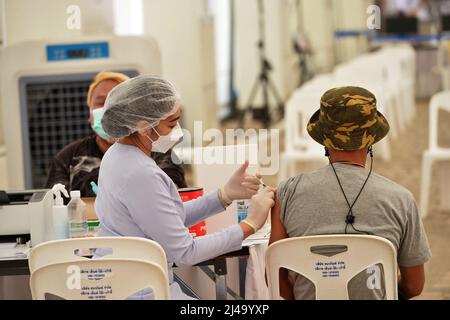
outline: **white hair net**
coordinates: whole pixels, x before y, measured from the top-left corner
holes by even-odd
[[[118,85],[109,93],[105,103],[105,111],[102,120],[102,126],[106,133],[112,137],[119,139],[128,136],[134,132],[157,126],[161,120],[176,112],[176,108],[180,99],[179,94],[171,83],[161,78],[154,76],[144,75],[133,78]]]

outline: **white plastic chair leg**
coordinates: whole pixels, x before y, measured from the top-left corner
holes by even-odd
[[[390,161],[391,159],[391,154],[390,145],[389,136],[386,137],[374,146],[376,156],[378,156],[384,160],[385,161]]]
[[[406,89],[403,89],[401,93],[400,94],[401,99],[400,97],[401,105],[402,103],[401,109],[403,113],[403,124],[405,128],[409,124],[411,117],[411,107],[410,102],[408,97],[408,93]]]
[[[409,122],[408,122],[409,124],[411,120],[412,121],[416,114],[416,111],[417,107],[415,98],[414,94],[414,90],[413,92],[409,93],[407,98],[409,111]]]
[[[426,217],[428,213],[429,200],[430,192],[431,179],[432,169],[432,164],[433,162],[431,158],[425,153],[423,157],[422,164],[422,176],[421,185],[420,208],[420,214],[422,218]]]
[[[399,126],[400,132],[403,132],[405,128],[407,115],[406,107],[400,93],[399,95],[395,96],[394,103],[396,112],[397,120]]]
[[[281,156],[280,163],[280,168],[278,178],[278,184],[287,179],[287,168],[289,160],[288,160],[284,154]]]
[[[384,112],[387,119],[390,125],[390,134],[392,138],[397,139],[398,135],[398,128],[395,110],[392,109],[394,109],[392,105],[393,104],[388,104],[386,107]]]
[[[395,115],[395,119],[398,130],[398,134],[401,134],[405,129],[405,112],[404,107],[401,102],[403,101],[397,97],[393,100],[393,107]]]
[[[289,163],[288,170],[289,176],[286,178],[291,177],[292,177],[296,175],[296,163],[297,165],[296,161],[290,161]]]
[[[450,196],[449,198],[450,192],[450,163],[448,162],[444,162],[440,165],[441,169],[439,173],[440,181],[440,208],[441,210],[450,211]]]

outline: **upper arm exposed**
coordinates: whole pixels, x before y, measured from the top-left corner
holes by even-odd
[[[281,207],[279,199],[276,196],[275,200],[275,204],[271,211],[271,236],[269,241],[269,245],[275,242],[283,239],[288,238],[288,236],[285,228],[281,221],[280,213],[281,211]]]
[[[406,294],[408,299],[416,296],[420,295],[423,289],[425,283],[425,279],[424,264],[412,267],[404,267],[400,266],[401,279],[400,282],[400,288],[403,292],[402,293]]]

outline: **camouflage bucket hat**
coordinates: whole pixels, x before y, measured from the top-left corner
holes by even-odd
[[[375,96],[366,89],[358,87],[340,87],[329,90],[322,96],[320,109],[312,117],[309,122],[307,129],[309,134],[314,140],[328,148],[336,150],[347,151],[353,151],[367,148],[381,140],[386,136],[389,131],[390,127],[386,119],[381,113],[376,110],[377,102]]]

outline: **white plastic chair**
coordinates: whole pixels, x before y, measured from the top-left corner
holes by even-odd
[[[307,131],[307,124],[314,112],[320,108],[320,99],[322,95],[326,90],[332,88],[327,86],[326,89],[319,87],[312,88],[308,87],[303,87],[296,91],[286,105],[285,125],[286,129],[285,140],[285,152],[281,155],[279,180],[282,181],[296,174],[294,166],[298,163],[312,163],[318,165],[324,165],[328,162],[324,154],[324,148],[310,137]]]
[[[158,243],[147,239],[134,237],[96,237],[94,238],[87,238],[59,240],[42,243],[32,249],[29,258],[29,265],[30,273],[32,277],[36,270],[49,266],[69,262],[75,264],[87,262],[89,263],[111,259],[124,261],[135,260],[144,261],[159,267],[163,271],[165,279],[168,279],[168,272],[167,259],[164,251]],[[104,257],[92,260],[88,257],[80,255],[86,249],[100,249],[111,249],[111,254]],[[32,280],[30,276],[30,285],[32,285]],[[138,290],[132,292],[130,295],[137,292]],[[76,299],[81,299],[81,296]]]
[[[378,105],[383,107],[382,111],[391,125],[391,135],[395,140],[403,128],[403,123],[401,119],[402,114],[398,107],[399,99],[398,100],[399,94],[395,95],[395,89],[387,86],[387,73],[385,72],[386,68],[379,59],[373,58],[370,59],[366,57],[365,60],[361,58],[351,63],[341,65],[335,68],[334,74],[336,86],[351,85],[363,87],[370,91],[377,97]]]
[[[404,95],[403,99],[408,113],[408,123],[413,119],[416,112],[416,53],[414,49],[411,45],[398,45],[394,47],[394,48],[398,55],[400,60],[402,73],[401,78],[401,83],[404,87]]]
[[[450,90],[450,79],[449,50],[449,43],[448,41],[446,42],[441,42],[438,50],[437,65],[433,71],[437,74],[439,74],[441,78],[443,90]]]
[[[450,112],[450,91],[444,91],[433,96],[430,103],[429,120],[429,149],[423,152],[422,167],[421,190],[420,207],[420,211],[422,218],[426,218],[428,211],[431,182],[432,166],[435,161],[441,161],[450,160],[450,148],[440,148],[438,145],[438,123],[439,125],[438,116],[441,109]],[[449,192],[448,188],[449,182],[444,180],[441,184],[441,197],[448,197]],[[445,176],[441,175],[441,179],[445,179]]]
[[[400,45],[386,47],[379,51],[377,57],[385,68],[386,82],[387,86],[394,88],[396,105],[399,123],[402,129],[411,121],[414,116],[416,107],[415,98],[415,52],[410,46]]]
[[[376,95],[378,99],[383,96],[385,101],[388,102],[386,112],[390,114],[388,119],[391,124],[393,137],[396,138],[397,132],[401,132],[412,119],[415,113],[415,63],[415,52],[411,46],[405,45],[387,46],[376,52],[362,55],[348,63],[339,65],[335,70],[336,77],[341,80],[353,81],[361,86],[366,86],[371,84],[380,86],[381,90]]]
[[[31,274],[30,281],[32,296],[34,300],[45,300],[48,293],[67,300],[123,300],[144,289],[151,288],[154,296],[156,300],[169,299],[169,284],[167,274],[159,265],[142,260],[132,259],[103,259],[99,260],[90,260],[82,261],[78,260],[52,264],[47,265],[37,269]]]
[[[135,237],[95,237],[93,238],[87,238],[60,240],[45,242],[38,245],[32,249],[29,258],[29,265],[30,273],[39,268],[48,265],[68,261],[87,261],[90,259],[76,253],[80,250],[87,249],[105,248],[112,249],[112,253],[103,258],[128,259],[138,259],[154,263],[160,266],[167,275],[168,271],[167,259],[164,251],[160,245],[152,240]]]
[[[314,283],[316,290],[316,300],[349,300],[348,285],[350,280],[361,272],[376,264],[383,264],[386,295],[387,300],[398,300],[397,285],[397,274],[396,251],[393,245],[388,240],[379,237],[362,235],[326,235],[322,236],[301,237],[285,239],[274,243],[266,250],[266,269],[271,299],[281,299],[279,292],[279,268],[286,268],[302,275]],[[345,266],[338,271],[338,276],[323,277],[322,272],[315,269],[319,265],[331,262],[343,262],[338,266]]]

